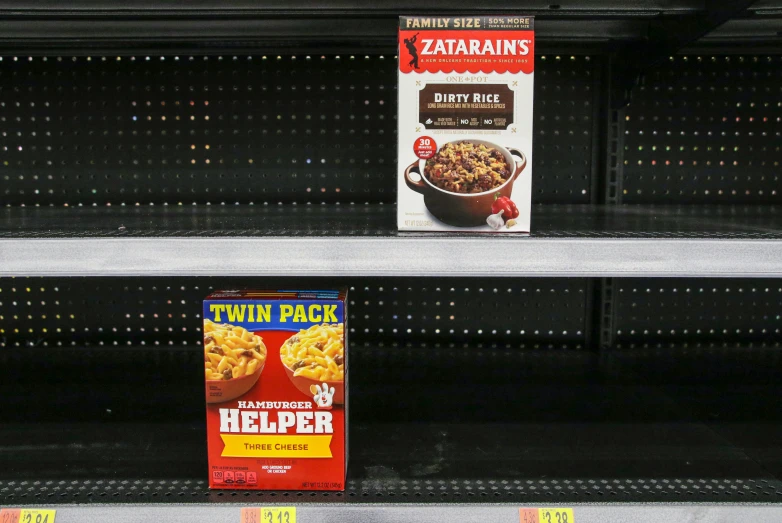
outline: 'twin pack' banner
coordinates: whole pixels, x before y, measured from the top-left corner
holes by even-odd
[[[491,72],[502,73],[531,73],[534,69],[534,36],[531,17],[496,16],[498,17],[438,18],[402,17],[400,21],[399,42],[400,53],[399,60],[401,72],[487,73]]]
[[[306,329],[314,325],[325,323],[339,323],[344,316],[343,310],[344,306],[342,301],[332,300],[325,301],[313,300],[298,300],[250,301],[245,299],[236,301],[228,300],[217,300],[204,302],[204,319],[219,323],[228,323],[234,326],[242,327],[252,332],[263,330],[280,330],[297,331],[301,329]]]

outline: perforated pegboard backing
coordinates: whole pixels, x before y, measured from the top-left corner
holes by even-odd
[[[621,346],[631,346],[637,344],[679,344],[683,342],[726,342],[779,341],[782,337],[782,281],[770,279],[642,279],[614,279],[614,296],[617,314],[614,329],[616,343]]]
[[[317,495],[322,502],[407,501],[473,502],[477,501],[528,502],[555,501],[779,501],[782,464],[778,460],[782,417],[779,350],[738,347],[722,350],[631,350],[597,354],[584,351],[493,349],[477,345],[452,348],[422,344],[409,347],[351,345],[350,422],[351,451],[346,493]],[[47,351],[45,365],[22,350],[0,350],[0,363],[14,374],[1,382],[0,423],[0,503],[6,506],[47,502],[70,503],[240,501],[271,503],[295,498],[298,504],[312,497],[298,493],[208,491],[201,360],[198,347],[175,350],[63,347]]]
[[[622,200],[627,203],[662,202],[692,203],[701,202],[718,203],[782,203],[782,180],[780,173],[782,151],[782,56],[675,56],[667,65],[649,73],[644,85],[638,87],[626,112],[623,190]]]
[[[515,347],[583,347],[586,335],[588,293],[586,279],[462,279],[432,278],[425,281],[400,278],[356,278],[345,281],[320,279],[176,278],[0,278],[0,348],[31,345],[56,346],[143,345],[156,346],[200,345],[202,299],[213,290],[237,288],[330,288],[345,286],[349,288],[349,330],[356,343],[374,340],[399,342],[427,340],[448,343],[467,341],[506,344]]]
[[[203,204],[281,202],[396,202],[396,58],[392,56],[242,56],[95,56],[3,57],[0,63],[0,141],[1,205]],[[534,201],[541,202],[589,203],[593,168],[591,140],[594,120],[597,60],[587,56],[539,56],[536,65],[534,178]]]
[[[534,107],[533,203],[590,203],[593,195],[593,175],[596,171],[597,152],[593,148],[595,118],[595,111],[599,111],[598,103],[600,83],[598,61],[593,56],[536,56]]]

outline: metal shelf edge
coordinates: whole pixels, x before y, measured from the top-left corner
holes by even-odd
[[[616,277],[629,276],[666,277],[782,277],[782,240],[560,238],[418,236],[360,238],[351,237],[185,238],[138,238],[0,239],[0,276],[114,276],[127,275],[150,276],[186,275],[325,276],[496,276]]]
[[[393,522],[408,521],[412,518],[423,523],[453,521],[489,521],[515,523],[519,522],[519,506],[504,504],[454,504],[432,505],[400,504],[299,504],[297,508],[297,521],[338,521],[349,523],[362,521]],[[562,503],[557,505],[574,508],[574,516],[578,523],[657,523],[661,521],[697,521],[704,523],[731,521],[752,521],[756,523],[777,523],[782,516],[782,506],[769,505],[653,504],[631,505],[607,504],[574,505]],[[89,523],[109,520],[119,523],[130,523],[136,521],[166,521],[170,523],[189,523],[201,521],[212,523],[234,523],[240,519],[240,505],[232,503],[218,506],[205,504],[184,506],[172,503],[155,505],[122,505],[56,506],[58,523]],[[294,499],[282,505],[297,505]],[[250,501],[243,506],[254,506]]]

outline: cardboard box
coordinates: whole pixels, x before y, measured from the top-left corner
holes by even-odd
[[[519,15],[473,16],[446,17],[401,17],[399,33],[398,138],[398,228],[407,231],[452,231],[529,233],[531,197],[534,63],[534,38],[533,17]]]
[[[205,385],[206,392],[209,483],[212,488],[283,490],[344,490],[347,465],[348,360],[345,291],[217,291],[205,299],[203,308]]]

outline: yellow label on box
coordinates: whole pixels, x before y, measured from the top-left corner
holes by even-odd
[[[241,523],[296,523],[296,507],[264,507],[262,508],[246,508],[242,509]]]
[[[330,449],[331,435],[242,435],[220,434],[225,446],[221,455],[225,457],[267,457],[290,458],[331,458],[332,454]]]

